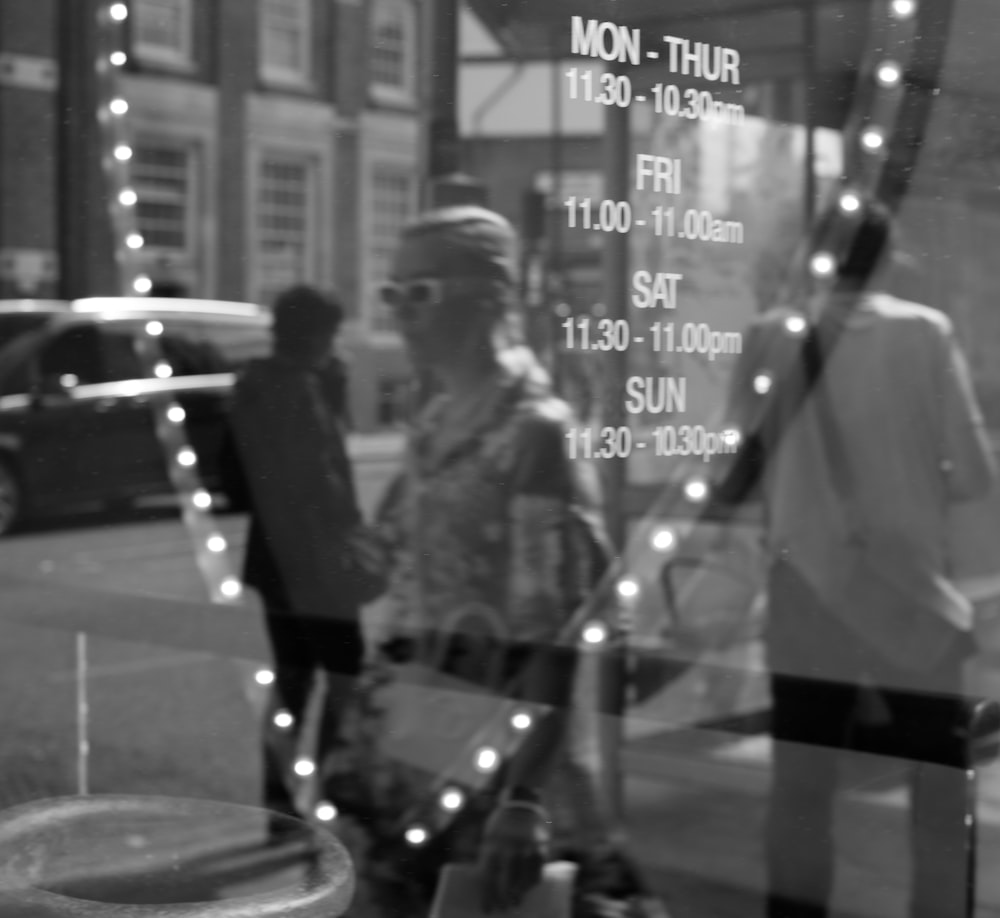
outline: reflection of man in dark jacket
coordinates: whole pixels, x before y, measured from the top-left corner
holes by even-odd
[[[315,677],[325,672],[329,692],[343,691],[345,679],[357,674],[362,652],[357,609],[348,606],[330,573],[334,541],[360,519],[343,432],[346,378],[342,364],[332,356],[333,341],[343,316],[341,306],[308,287],[296,287],[279,296],[274,308],[272,356],[250,363],[236,384],[232,413],[234,449],[231,476],[239,478],[251,517],[243,580],[262,595],[275,666],[275,686],[265,731],[264,804],[274,811],[295,813],[289,782],[291,767]],[[321,754],[334,728],[336,705],[327,702],[319,742]]]

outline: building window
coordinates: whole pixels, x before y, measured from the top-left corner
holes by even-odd
[[[258,302],[271,303],[281,291],[294,284],[315,282],[316,224],[314,205],[316,198],[316,166],[313,160],[301,156],[268,154],[261,159],[257,178],[256,199],[256,260],[258,273],[257,294]]]
[[[412,0],[377,0],[373,8],[371,26],[371,46],[369,60],[371,87],[375,98],[391,101],[414,101],[417,65],[417,28],[416,15]]]
[[[374,291],[376,285],[388,277],[397,245],[400,228],[415,215],[417,200],[417,187],[414,166],[401,163],[374,163],[371,174],[371,225],[369,251],[370,255],[370,289]],[[391,318],[385,306],[373,294],[372,325],[375,330],[389,330],[393,328]]]
[[[262,77],[268,81],[301,85],[309,84],[311,77],[311,0],[261,0],[260,34],[260,68]]]
[[[191,147],[182,143],[163,141],[140,141],[136,146],[132,167],[132,176],[137,195],[136,214],[138,229],[144,240],[144,251],[155,255],[188,256],[194,251],[195,207],[194,155]]]
[[[133,0],[135,51],[139,57],[159,63],[189,65],[192,61],[192,0]]]

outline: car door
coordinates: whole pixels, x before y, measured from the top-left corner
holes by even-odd
[[[137,349],[137,339],[143,332],[143,323],[128,319],[116,318],[98,323],[106,387],[100,391],[99,407],[103,406],[106,417],[104,434],[117,452],[106,461],[117,483],[113,490],[116,496],[133,498],[164,493],[170,489],[167,471],[166,448],[157,434],[157,383],[148,371],[147,361],[143,360]]]
[[[120,381],[112,379],[101,330],[91,321],[56,326],[51,334],[42,339],[26,373],[31,382],[29,395],[10,416],[9,426],[20,438],[20,465],[25,487],[36,506],[58,507],[79,502],[114,497],[121,486],[128,442]]]

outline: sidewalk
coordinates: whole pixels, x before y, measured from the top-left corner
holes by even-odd
[[[770,740],[764,736],[744,736],[704,730],[680,730],[631,742],[625,752],[626,810],[631,845],[649,871],[649,877],[672,907],[671,918],[762,918],[763,836],[771,750]],[[899,762],[857,754],[847,759],[843,774],[844,791],[837,810],[837,882],[834,914],[862,918],[905,918],[909,868],[907,795],[901,780],[903,772]],[[994,866],[1000,858],[1000,764],[993,764],[981,771],[979,785],[978,918],[1000,917],[1000,876]]]

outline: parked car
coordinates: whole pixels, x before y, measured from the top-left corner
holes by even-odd
[[[156,404],[173,398],[185,411],[185,434],[197,456],[201,482],[210,492],[224,489],[218,473],[229,396],[237,371],[246,361],[269,352],[268,316],[263,308],[250,304],[203,300],[124,297],[60,301],[0,301],[0,535],[35,516],[89,504],[123,506],[141,497],[171,493],[166,456],[156,425]]]

